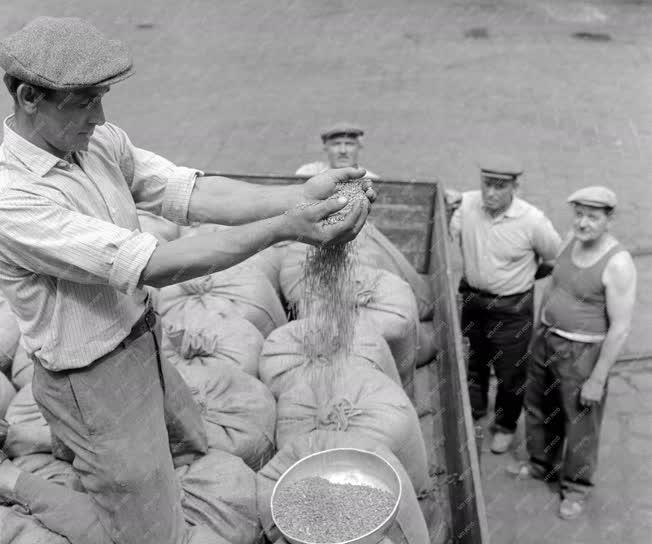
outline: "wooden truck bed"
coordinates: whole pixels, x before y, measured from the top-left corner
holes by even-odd
[[[431,543],[488,544],[489,540],[473,426],[466,388],[466,374],[456,300],[456,291],[452,278],[446,217],[443,194],[437,181],[379,180],[374,183],[379,196],[369,218],[404,254],[421,274],[427,275],[435,297],[434,306],[433,333],[437,340],[438,351],[435,360],[417,370],[415,382],[415,398],[428,451],[433,490],[421,503],[430,531]],[[303,182],[305,178],[290,176],[221,173],[213,174],[263,184],[287,184]]]

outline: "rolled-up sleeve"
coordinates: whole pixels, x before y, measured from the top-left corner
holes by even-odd
[[[45,275],[85,284],[105,284],[127,294],[133,294],[137,287],[141,287],[141,276],[158,243],[153,235],[130,230],[65,208],[44,197],[18,190],[8,190],[0,198],[0,257],[8,265],[24,269],[35,274]]]
[[[163,217],[178,224],[187,225],[190,200],[197,176],[204,174],[200,170],[179,166],[156,154],[133,145],[124,131],[118,127],[107,123],[107,129],[115,141],[120,167],[130,188],[131,193],[138,208]]]

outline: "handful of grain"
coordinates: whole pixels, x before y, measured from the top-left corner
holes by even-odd
[[[357,538],[377,528],[391,514],[396,501],[395,497],[386,491],[365,485],[335,484],[321,477],[311,477],[297,481],[278,492],[275,497],[274,507],[277,526],[285,533],[293,537],[304,541],[333,544]]]
[[[343,197],[347,198],[347,204],[340,210],[330,215],[324,219],[324,223],[329,224],[333,224],[343,220],[350,211],[355,203],[365,200],[367,198],[363,189],[363,180],[355,180],[347,182],[341,182],[336,184],[336,193],[330,198],[338,198]]]

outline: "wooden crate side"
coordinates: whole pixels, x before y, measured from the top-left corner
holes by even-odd
[[[430,274],[434,293],[438,294],[435,303],[435,330],[440,348],[439,367],[441,404],[444,410],[442,421],[444,427],[446,464],[449,478],[449,491],[452,519],[452,541],[461,544],[487,544],[489,540],[485,507],[482,492],[479,463],[475,442],[475,435],[467,389],[466,369],[463,356],[462,341],[456,302],[456,296],[450,263],[447,220],[443,196],[440,192],[436,197],[432,251]]]

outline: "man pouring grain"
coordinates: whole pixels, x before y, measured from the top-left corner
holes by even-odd
[[[510,447],[522,408],[527,367],[527,351],[532,331],[534,305],[533,288],[536,275],[541,266],[554,259],[559,248],[560,238],[550,222],[541,211],[516,196],[519,176],[524,172],[521,165],[510,157],[491,155],[480,160],[481,190],[463,193],[461,203],[452,216],[450,224],[451,234],[460,241],[463,260],[463,276],[459,288],[462,298],[462,331],[469,341],[470,350],[468,368],[469,392],[473,418],[478,420],[487,414],[490,371],[492,366],[498,379],[491,451],[498,454],[506,452]]]
[[[20,471],[0,452],[0,495],[21,503],[49,528],[67,537],[73,543],[180,543],[188,540],[174,467],[206,452],[206,436],[197,407],[177,371],[160,354],[156,318],[143,287],[161,287],[230,267],[281,239],[317,244],[348,241],[356,236],[367,218],[368,200],[356,202],[343,221],[327,226],[322,220],[347,204],[332,197],[337,182],[363,177],[363,169],[346,168],[316,176],[300,186],[264,187],[222,178],[206,178],[198,170],[176,166],[169,161],[133,145],[123,130],[105,121],[102,100],[112,85],[134,74],[125,45],[107,38],[82,19],[40,17],[0,43],[0,64],[6,72],[5,82],[14,101],[15,113],[5,120],[0,163],[0,286],[18,319],[25,344],[35,363],[33,394],[60,445],[72,461],[86,494],[75,492]],[[165,243],[139,230],[135,205],[180,224],[194,221],[238,225],[229,230]],[[68,516],[47,514],[47,498],[70,504]]]

